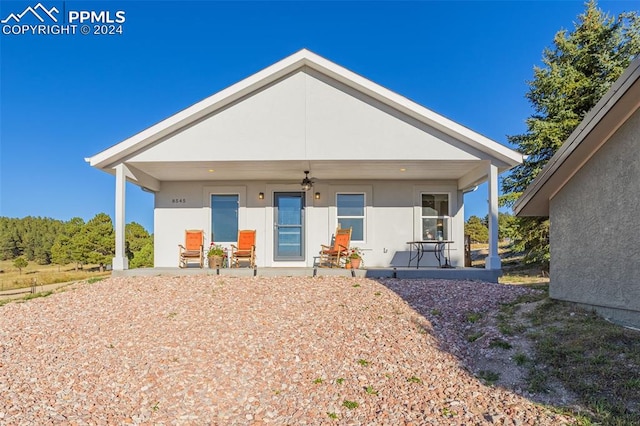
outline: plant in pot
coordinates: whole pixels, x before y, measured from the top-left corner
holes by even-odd
[[[347,268],[356,269],[360,268],[362,261],[363,254],[361,249],[357,247],[352,247],[350,253],[348,257],[346,266]]]
[[[207,252],[208,262],[210,268],[219,268],[223,267],[225,255],[225,251],[223,247],[219,245],[212,244]]]

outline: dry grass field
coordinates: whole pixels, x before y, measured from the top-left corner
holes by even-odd
[[[49,284],[89,279],[91,278],[110,275],[110,272],[99,273],[97,265],[84,265],[82,269],[75,270],[73,265],[60,266],[58,265],[39,265],[34,262],[29,262],[28,266],[23,268],[21,272],[13,266],[13,260],[0,261],[0,291],[29,287],[35,284],[39,286]]]
[[[514,253],[508,243],[500,243],[499,251],[502,261],[503,274],[499,279],[500,284],[530,284],[534,285],[539,284],[549,284],[549,275],[536,266],[529,266],[522,263],[523,254]],[[475,243],[471,245],[472,259],[472,266],[475,267],[483,268],[485,264],[485,258],[488,253],[488,244],[479,244]]]

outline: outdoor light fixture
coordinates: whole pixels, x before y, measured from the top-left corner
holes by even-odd
[[[258,198],[261,200],[265,199],[264,198],[264,192],[259,192]]]
[[[320,199],[320,192],[315,192],[314,197],[316,200]]]
[[[305,175],[305,176],[301,183],[301,186],[304,191],[307,191],[311,189],[313,185],[313,182],[308,178],[309,171],[304,171]]]

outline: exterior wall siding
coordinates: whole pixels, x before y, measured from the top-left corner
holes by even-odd
[[[240,160],[275,161],[308,159],[323,160],[353,160],[353,151],[344,147],[355,146],[369,160],[389,160],[410,158],[414,160],[487,160],[490,156],[435,129],[399,113],[391,108],[334,81],[312,73],[300,72],[248,97],[173,135],[159,144],[148,148],[128,160],[133,162],[176,161],[236,161]]]
[[[306,257],[303,262],[274,262],[273,257],[273,193],[281,191],[301,191],[298,183],[257,182],[163,182],[161,191],[155,196],[154,230],[155,238],[155,267],[177,267],[178,253],[177,245],[183,242],[185,229],[204,229],[207,236],[205,245],[209,246],[211,235],[210,194],[239,193],[239,229],[257,229],[257,267],[286,266],[313,266],[313,257],[318,255],[321,244],[328,244],[336,228],[336,194],[343,192],[365,192],[366,215],[365,241],[351,244],[363,248],[365,267],[407,267],[408,249],[406,242],[420,238],[420,194],[424,192],[447,193],[450,200],[451,232],[450,238],[455,241],[450,250],[452,265],[464,266],[463,252],[464,212],[462,205],[462,195],[455,182],[377,181],[339,181],[335,182],[317,182],[312,190],[307,193],[305,215],[306,224],[305,247]],[[420,266],[438,266],[433,253],[425,253]],[[314,199],[313,195],[317,190],[321,195],[319,200]],[[258,199],[259,192],[266,194],[263,200]]]
[[[640,111],[636,111],[612,137],[571,179],[550,201],[551,284],[550,293],[552,298],[575,302],[592,307],[606,317],[623,324],[640,327],[640,228],[638,221],[640,206]]]

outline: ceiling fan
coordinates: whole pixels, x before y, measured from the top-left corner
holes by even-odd
[[[308,191],[312,188],[314,183],[313,178],[309,178],[309,176],[308,176],[310,172],[308,170],[303,172],[306,174],[301,183],[302,190],[307,191]]]

